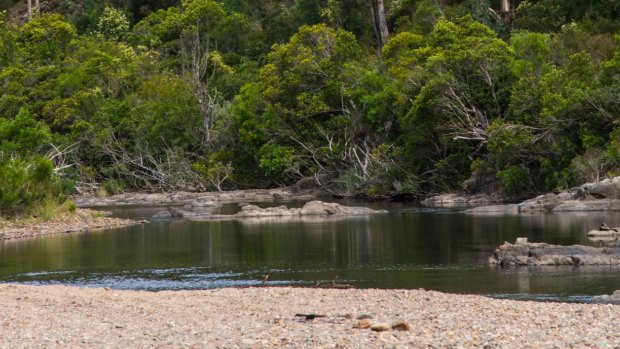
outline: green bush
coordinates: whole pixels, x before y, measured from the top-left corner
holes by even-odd
[[[531,181],[529,172],[526,167],[523,166],[511,165],[502,170],[497,173],[497,179],[499,180],[503,194],[507,197],[521,196],[528,193],[531,188]]]
[[[64,199],[60,182],[54,173],[53,166],[50,160],[40,157],[35,157],[28,159],[11,158],[4,160],[0,160],[0,212],[4,215],[9,216],[24,213],[29,213],[39,206],[53,202],[58,203]]]

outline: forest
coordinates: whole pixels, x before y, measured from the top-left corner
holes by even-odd
[[[262,188],[289,185],[309,176],[327,192],[340,197],[415,199],[440,192],[497,193],[510,201],[620,174],[620,2],[612,0],[531,0],[527,1],[449,0],[157,0],[87,0],[21,1],[1,0],[0,11],[0,213],[30,212],[46,202],[61,203],[72,194],[112,195],[127,190],[159,191],[194,191]]]

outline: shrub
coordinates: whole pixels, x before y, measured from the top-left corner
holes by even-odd
[[[4,215],[12,215],[31,212],[36,208],[51,202],[59,203],[63,198],[61,183],[55,175],[51,161],[41,157],[35,157],[28,159],[11,158],[9,159],[0,160],[0,212]]]
[[[497,173],[497,179],[499,180],[503,194],[508,197],[520,196],[527,193],[531,187],[531,181],[529,172],[526,167],[523,166],[511,165],[502,170]]]

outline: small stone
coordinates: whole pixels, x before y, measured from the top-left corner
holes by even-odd
[[[390,324],[388,323],[375,323],[370,326],[370,329],[373,331],[381,332],[382,331],[387,331],[391,329],[392,328]]]
[[[364,314],[357,316],[357,320],[369,319],[373,319],[373,316],[368,314]]]
[[[516,245],[527,245],[528,241],[528,238],[526,237],[517,237],[515,244]]]
[[[365,329],[371,327],[371,323],[369,319],[363,319],[361,320],[357,320],[353,322],[352,327],[352,328]]]
[[[392,323],[391,328],[395,330],[402,331],[407,331],[411,330],[411,326],[408,322],[402,321],[397,321]]]

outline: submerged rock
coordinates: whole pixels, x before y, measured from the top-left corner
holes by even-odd
[[[552,245],[544,243],[531,243],[511,244],[507,242],[497,248],[487,262],[492,265],[498,265],[503,267],[512,266],[562,265],[620,265],[620,247],[610,246],[598,248],[589,246],[575,245],[570,246]]]

